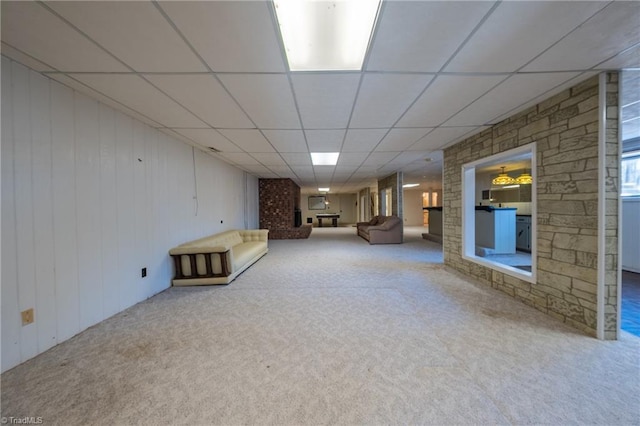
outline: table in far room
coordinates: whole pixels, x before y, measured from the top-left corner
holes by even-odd
[[[337,227],[337,223],[340,216],[339,214],[316,214],[316,217],[318,221],[318,226],[322,228],[322,220],[325,219],[331,219],[332,221],[332,225],[333,227]]]

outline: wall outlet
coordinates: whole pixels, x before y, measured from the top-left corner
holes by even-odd
[[[147,276],[147,269],[146,267],[141,269],[141,277],[143,278]]]
[[[34,322],[34,310],[35,309],[31,308],[21,312],[22,324],[24,326],[30,324]]]

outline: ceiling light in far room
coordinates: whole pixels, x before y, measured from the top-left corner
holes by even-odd
[[[499,175],[492,180],[492,184],[495,185],[511,185],[516,184],[516,180],[505,173],[505,167],[501,167],[502,171]]]
[[[330,190],[330,188],[328,187],[319,187],[318,190],[320,192],[329,192]]]
[[[410,188],[419,186],[419,184],[417,183],[411,183],[409,184],[403,184],[403,188]]]
[[[521,175],[516,178],[516,182],[519,184],[532,184],[533,180],[532,176],[525,170]]]
[[[331,166],[335,166],[337,163],[339,155],[339,152],[311,152],[310,155],[311,155],[312,163],[315,166],[327,165]]]
[[[314,71],[361,70],[367,49],[375,24],[381,0],[352,0],[330,1],[304,0],[274,0],[274,7],[288,62],[290,71]]]

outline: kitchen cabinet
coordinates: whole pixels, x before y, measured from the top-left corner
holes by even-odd
[[[519,187],[503,188],[499,187],[495,187],[490,190],[490,195],[492,204],[493,203],[526,202],[531,202],[532,196],[531,185],[520,185]]]
[[[422,211],[428,211],[429,219],[428,233],[423,235],[424,238],[437,242],[442,243],[442,212],[443,208],[441,207],[424,207]]]
[[[531,216],[525,215],[516,215],[516,250],[526,251],[531,252]]]
[[[514,254],[516,251],[516,208],[498,208],[477,206],[475,213],[475,244],[477,248],[482,248],[486,254]]]

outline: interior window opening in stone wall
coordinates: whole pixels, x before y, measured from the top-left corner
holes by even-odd
[[[535,258],[535,176],[535,145],[531,144],[526,146],[485,158],[463,166],[463,228],[464,254],[467,259],[528,281],[533,282]]]

